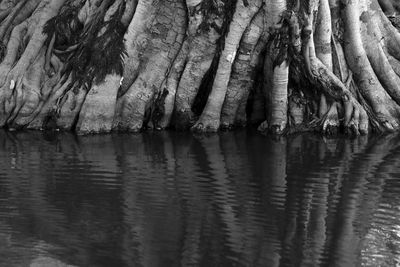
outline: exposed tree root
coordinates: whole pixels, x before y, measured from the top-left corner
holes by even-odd
[[[304,1],[266,0],[243,1],[207,0],[136,0],[132,1],[116,0],[20,0],[0,1],[0,126],[12,129],[28,128],[32,129],[55,128],[74,130],[84,134],[117,130],[137,132],[146,129],[191,129],[197,132],[215,132],[219,130],[254,124],[262,131],[281,134],[310,130],[332,136],[340,131],[352,135],[365,134],[372,131],[394,131],[400,129],[400,33],[398,29],[399,5],[393,0],[308,0]]]
[[[330,107],[328,111],[324,116],[322,119],[322,132],[327,135],[336,135],[338,131],[340,126],[339,122],[339,118],[337,110],[337,104],[333,103]]]
[[[189,45],[187,40],[185,40],[177,57],[174,61],[172,68],[169,74],[162,87],[162,90],[164,90],[168,93],[165,99],[164,106],[164,113],[162,119],[159,124],[159,127],[163,129],[168,127],[171,123],[175,105],[175,100],[177,91],[182,74],[187,62],[189,50]]]
[[[221,114],[221,127],[224,129],[229,129],[235,126],[242,126],[246,124],[246,115],[245,110],[246,104],[251,89],[254,85],[255,77],[257,69],[256,68],[259,64],[260,55],[265,45],[265,36],[262,37],[264,25],[263,26],[264,11],[260,10],[246,30],[241,41],[235,61],[232,67],[232,73],[230,77],[224,102]]]
[[[253,0],[246,7],[242,1],[237,1],[236,8],[231,22],[229,25],[229,29],[225,40],[225,44],[221,55],[210,95],[208,98],[206,105],[199,119],[192,128],[193,131],[211,131],[213,132],[218,130],[220,125],[220,116],[223,104],[225,98],[234,60],[235,60],[237,51],[239,47],[240,41],[246,29],[255,15],[260,9],[262,4],[262,0]]]
[[[34,93],[34,99],[38,98],[41,85],[41,72],[44,67],[43,62],[39,60],[35,62],[40,62],[37,69],[31,68],[33,75],[29,70],[35,59],[43,49],[44,44],[47,36],[42,32],[45,24],[49,19],[56,15],[58,11],[61,7],[64,1],[43,1],[34,15],[32,15],[29,22],[38,24],[31,24],[24,22],[16,27],[13,31],[12,37],[16,36],[16,39],[12,39],[13,43],[9,44],[8,51],[4,60],[0,68],[4,68],[0,82],[0,107],[0,125],[5,125],[7,121],[12,121],[20,111],[25,112],[22,108],[23,104],[27,99],[28,94]],[[24,30],[31,31],[32,36],[25,48],[22,46],[23,52],[18,59],[18,49],[23,41],[21,38]],[[38,103],[36,99],[28,105],[34,105]],[[31,74],[31,81],[27,78]],[[32,109],[33,107],[28,108]]]
[[[138,132],[148,122],[154,108],[154,104],[163,82],[167,76],[173,60],[175,59],[183,43],[183,37],[185,30],[185,21],[179,18],[174,18],[174,12],[184,14],[183,4],[181,1],[167,2],[159,5],[150,27],[141,34],[147,34],[148,42],[146,52],[141,55],[140,60],[142,64],[139,67],[137,77],[125,94],[117,100],[116,114],[113,127],[119,130]],[[163,16],[157,15],[163,13]]]
[[[286,128],[288,120],[288,94],[289,72],[288,51],[290,40],[290,27],[287,22],[286,15],[290,16],[295,14],[286,13],[287,9],[287,0],[275,0],[267,3],[264,7],[266,14],[266,26],[271,34],[267,45],[266,56],[264,64],[264,89],[267,100],[266,121],[263,122],[258,129],[261,131],[270,131],[274,134],[283,134]]]
[[[59,129],[59,126],[57,124],[57,120],[60,114],[60,108],[61,101],[63,97],[72,87],[72,79],[70,75],[68,78],[61,78],[58,83],[51,87],[52,83],[47,87],[43,87],[49,89],[44,92],[44,100],[33,113],[33,117],[32,121],[28,124],[27,129]]]
[[[192,109],[197,95],[203,82],[209,75],[210,68],[216,55],[222,32],[228,19],[227,14],[233,7],[231,3],[219,0],[207,3],[207,1],[194,1],[186,0],[186,4],[188,9],[188,26],[187,30],[188,54],[187,61],[181,76],[177,90],[175,101],[174,122],[175,129],[184,130],[189,128],[195,123],[196,117]],[[204,9],[209,7],[210,10]]]

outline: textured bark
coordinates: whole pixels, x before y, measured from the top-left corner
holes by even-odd
[[[100,85],[94,85],[90,90],[87,95],[80,112],[78,121],[75,129],[80,133],[89,133],[110,132],[112,129],[112,125],[114,117],[117,94],[121,79],[120,75],[108,75]]]
[[[233,62],[235,61],[237,51],[239,47],[240,41],[246,29],[250,24],[251,20],[261,7],[262,2],[259,0],[254,0],[246,6],[243,1],[237,1],[236,8],[226,37],[224,47],[219,62],[211,92],[206,105],[197,123],[193,127],[194,130],[199,131],[218,131],[220,124],[220,114],[227,90],[228,84],[231,74]]]
[[[279,134],[315,129],[329,135],[343,129],[348,134],[364,134],[371,130],[382,131],[398,130],[400,123],[400,62],[399,3],[391,0],[311,0],[303,1],[187,0],[169,1],[147,0],[56,0],[41,0],[19,1],[9,0],[0,2],[0,126],[12,129],[68,129],[84,134],[116,130],[136,132],[146,128],[161,129],[170,127],[207,132],[254,124],[261,130]]]
[[[264,68],[264,81],[264,89],[268,97],[267,121],[263,122],[259,129],[262,130],[266,130],[271,129],[273,133],[281,134],[285,129],[287,124],[288,98],[289,66],[287,59],[288,55],[287,49],[287,45],[284,38],[288,38],[288,33],[283,31],[282,18],[287,8],[287,0],[276,0],[267,2],[264,7],[266,11],[266,26],[272,33],[272,35],[269,42],[268,42]]]
[[[44,55],[39,51],[44,51],[43,46],[47,37],[43,32],[43,28],[46,22],[57,14],[59,10],[65,1],[42,1],[30,18],[26,21],[14,28],[17,38],[16,42],[8,45],[7,53],[5,58],[0,67],[1,72],[0,77],[0,127],[7,123],[12,124],[12,120],[16,117],[18,112],[20,111],[27,100],[27,95],[32,94],[37,94],[40,86],[41,75],[35,70],[31,70],[36,72],[33,76],[34,84],[32,88],[26,78],[33,66],[36,57],[43,57]],[[18,55],[18,49],[24,42],[28,42],[22,54]],[[37,103],[37,97],[29,99],[34,102],[26,104],[33,106]],[[23,31],[26,31],[25,36],[23,36]],[[39,65],[40,70],[44,68]],[[41,62],[39,59],[35,62]]]
[[[244,34],[238,50],[236,58],[232,68],[232,73],[228,85],[224,103],[221,113],[221,124],[223,128],[230,128],[236,125],[238,126],[242,126],[246,124],[246,113],[245,109],[250,91],[254,85],[257,65],[258,65],[261,52],[265,45],[265,40],[267,39],[264,35],[261,40],[264,28],[264,13],[261,9],[254,18]]]
[[[320,3],[317,19],[317,24],[315,27],[315,33],[314,37],[315,43],[316,55],[321,62],[330,70],[333,71],[333,63],[331,43],[332,37],[332,22],[329,5],[329,0],[321,0]],[[336,132],[339,125],[339,121],[336,102],[331,103],[327,103],[326,97],[322,92],[321,96],[319,110],[319,117],[324,120],[322,128],[324,132],[330,133],[331,132]]]
[[[160,123],[160,127],[163,128],[170,126],[172,118],[175,105],[176,94],[184,68],[185,68],[189,51],[189,45],[186,40],[183,44],[179,53],[173,64],[172,68],[162,88],[168,92],[168,94],[165,99],[164,108],[164,114],[161,122]]]
[[[354,78],[358,85],[362,95],[369,101],[373,110],[376,114],[380,122],[385,125],[388,129],[396,129],[399,125],[398,120],[399,112],[399,108],[390,97],[381,84],[376,75],[373,68],[368,60],[366,52],[363,46],[362,36],[368,36],[366,22],[362,22],[366,26],[360,31],[361,24],[359,20],[361,13],[360,6],[355,2],[349,2],[344,9],[345,14],[344,17],[346,46],[345,47],[346,54],[349,65],[354,74]],[[368,10],[363,12],[367,12],[364,16],[368,16]],[[364,41],[371,41],[370,38]]]
[[[151,107],[155,97],[168,73],[169,70],[182,45],[185,28],[185,13],[182,1],[166,1],[157,3],[158,7],[152,15],[154,19],[149,22],[146,29],[142,34],[143,42],[146,43],[146,50],[140,54],[135,64],[140,63],[136,69],[137,75],[127,91],[118,100],[116,110],[116,116],[114,125],[118,130],[141,131],[143,124],[146,120],[145,115],[146,112],[151,112]],[[138,40],[126,39],[130,42],[135,42]],[[124,81],[120,89],[124,90]],[[140,8],[140,0],[136,11]],[[128,78],[128,85],[131,78]],[[131,73],[126,74],[130,77]]]
[[[204,77],[208,72],[217,51],[217,43],[220,38],[224,19],[225,3],[219,0],[217,2],[218,8],[221,4],[221,10],[217,9],[216,11],[209,12],[203,7],[208,1],[194,1],[186,0],[188,11],[188,28],[186,33],[189,50],[187,58],[187,62],[184,69],[177,89],[175,111],[175,127],[178,129],[186,129],[194,123],[195,119],[192,109],[196,95],[197,95]]]

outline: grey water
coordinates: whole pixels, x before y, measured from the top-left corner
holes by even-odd
[[[123,134],[80,136],[64,133],[21,132],[15,133],[0,131],[0,267],[27,266],[219,266],[400,266],[400,135],[393,135],[327,139],[317,135],[305,134],[282,138],[273,138],[248,130],[205,136],[195,136],[189,133],[163,132],[151,132],[133,135]]]

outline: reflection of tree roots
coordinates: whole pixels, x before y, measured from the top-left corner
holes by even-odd
[[[90,254],[88,261],[104,258],[104,252],[88,250],[82,243],[105,247],[114,246],[114,241],[123,240],[123,253],[114,257],[130,257],[135,250],[134,260],[151,256],[152,262],[172,257],[180,262],[201,262],[206,259],[209,264],[228,266],[233,264],[232,254],[240,265],[250,265],[255,262],[261,266],[269,266],[272,259],[284,263],[321,261],[343,266],[351,260],[354,265],[365,258],[381,257],[381,251],[367,255],[361,253],[370,249],[369,237],[381,225],[382,234],[390,233],[385,222],[397,223],[395,216],[375,217],[382,214],[393,215],[395,211],[392,201],[397,197],[396,179],[392,176],[398,172],[398,163],[395,159],[400,156],[399,135],[359,137],[352,140],[341,138],[328,140],[314,134],[301,134],[275,140],[261,137],[250,131],[226,132],[219,135],[199,136],[195,142],[190,134],[174,133],[146,133],[139,135],[100,135],[92,137],[77,136],[66,133],[13,133],[0,131],[0,151],[11,159],[0,161],[2,175],[0,179],[6,193],[12,195],[0,208],[3,213],[9,204],[19,212],[11,214],[9,229],[22,232],[21,238],[52,240],[51,246],[41,248],[79,249],[79,258]],[[64,171],[79,168],[83,179],[69,179]],[[210,250],[210,243],[226,249],[215,249],[212,257],[198,252]],[[44,223],[47,231],[38,226],[24,232],[28,220],[35,224]],[[74,211],[78,216],[68,216],[71,207],[53,203],[74,203]],[[52,164],[32,164],[32,151],[35,157]],[[46,168],[51,168],[56,179],[46,179]],[[145,173],[154,179],[143,179],[139,174]],[[97,235],[101,229],[112,229]],[[7,235],[2,237],[7,244],[9,239]],[[320,248],[330,248],[328,253]],[[101,217],[97,210],[102,207]],[[68,236],[68,243],[62,242]]]

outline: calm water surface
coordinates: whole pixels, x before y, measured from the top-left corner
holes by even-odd
[[[208,136],[196,137],[186,133],[146,133],[139,135],[110,135],[78,137],[69,134],[19,133],[0,132],[0,267],[26,266],[162,266],[400,266],[400,136],[362,137],[351,140],[343,138],[326,139],[313,135],[302,135],[276,140],[247,131]]]

